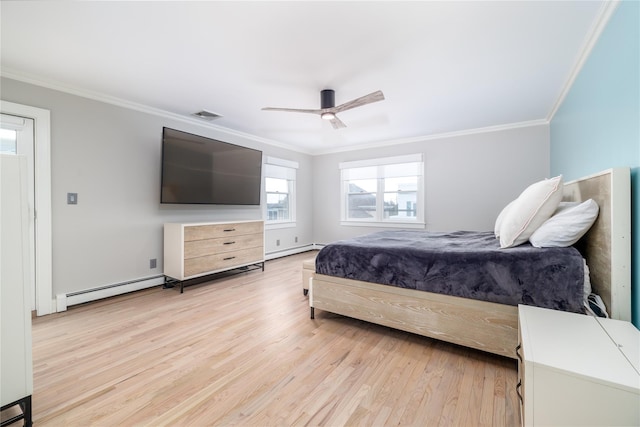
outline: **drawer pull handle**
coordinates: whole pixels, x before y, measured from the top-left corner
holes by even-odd
[[[237,230],[234,228],[230,228],[232,229],[225,229],[222,231],[227,232],[232,232]]]
[[[521,402],[523,402],[523,397],[520,391],[520,390],[522,386],[522,380],[519,380],[516,386],[516,392],[518,397]]]
[[[521,363],[523,362],[522,356],[520,354],[520,350],[522,346],[521,344],[518,344],[515,350],[517,358],[518,358]]]
[[[518,395],[518,399],[520,399],[520,402],[524,402],[524,398],[522,397],[522,393],[520,393],[520,389],[522,388],[522,380],[519,380],[517,385],[516,386],[516,394]]]
[[[234,241],[230,242],[226,242],[222,244],[224,245],[229,245],[237,243]]]
[[[230,257],[224,258],[224,260],[231,260],[236,258],[237,257],[234,256]]]

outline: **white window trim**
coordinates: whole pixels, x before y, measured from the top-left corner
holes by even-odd
[[[426,226],[424,208],[424,165],[422,153],[390,157],[344,162],[339,163],[340,175],[340,225],[345,226],[368,227],[401,228],[409,228],[424,229]],[[421,174],[419,177],[416,198],[417,205],[421,207],[418,212],[418,217],[412,221],[392,219],[382,220],[375,219],[369,220],[349,220],[347,217],[345,181],[343,178],[343,170],[354,168],[380,166],[395,164],[410,163],[417,163],[421,163]],[[377,193],[381,191],[378,189]]]
[[[341,220],[340,225],[344,226],[367,227],[377,227],[392,228],[415,229],[423,229],[427,226],[425,222],[408,222],[386,221],[382,222],[378,221],[373,221],[369,222]]]
[[[286,167],[294,169],[299,169],[299,163],[295,161],[292,161],[284,159],[277,158],[269,156],[265,156],[265,159],[264,163],[273,165]]]
[[[267,216],[266,187],[264,192],[265,198],[263,209],[263,213],[265,229],[273,229],[296,228],[296,205],[297,195],[296,191],[297,185],[297,169],[299,169],[299,162],[268,156],[265,156],[264,161],[265,166],[266,164],[284,167],[296,170],[295,171],[295,179],[293,179],[290,191],[290,200],[293,200],[289,207],[291,215],[291,219],[283,220],[268,220]],[[265,172],[262,182],[267,176]]]
[[[423,157],[422,153],[408,155],[398,156],[381,158],[344,162],[339,163],[339,169],[345,169],[362,167],[373,166],[377,166],[402,163],[423,162]]]
[[[274,221],[266,222],[265,220],[265,229],[276,229],[295,228],[296,226],[296,222],[294,221]]]

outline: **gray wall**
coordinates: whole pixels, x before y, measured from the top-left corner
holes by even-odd
[[[200,206],[194,205],[163,205],[159,204],[162,126],[166,126],[261,150],[267,155],[299,162],[298,180],[297,228],[271,230],[266,233],[266,253],[313,243],[311,201],[312,160],[310,156],[224,133],[208,127],[129,109],[13,80],[1,78],[2,100],[51,110],[51,118],[53,295],[88,289],[163,274],[163,222],[174,222],[262,219],[262,210],[258,207]],[[66,192],[78,193],[78,205],[66,205]],[[149,269],[150,258],[158,259],[157,269]],[[279,238],[281,246],[274,244]]]
[[[424,152],[425,168],[425,218],[428,230],[490,230],[500,209],[519,194],[528,184],[549,176],[549,128],[545,125],[427,140],[393,146],[314,156],[283,149],[196,124],[133,110],[17,81],[3,78],[1,84],[3,100],[51,110],[53,274],[53,296],[162,274],[162,226],[164,222],[176,222],[260,219],[263,213],[258,207],[192,206],[160,205],[159,200],[161,150],[161,128],[167,126],[261,150],[267,155],[299,162],[297,185],[297,227],[266,231],[266,253],[272,253],[315,243],[325,243],[381,229],[340,226],[338,162]],[[79,193],[77,205],[66,205],[66,192]],[[158,258],[157,269],[149,269],[150,258]]]
[[[495,219],[502,208],[510,201],[516,198],[525,187],[536,181],[549,176],[549,125],[532,126],[463,136],[433,139],[385,147],[316,156],[312,160],[316,177],[323,177],[313,181],[314,201],[314,213],[313,234],[316,243],[325,244],[335,240],[351,237],[381,230],[381,228],[340,225],[340,175],[338,167],[339,162],[416,153],[423,153],[425,168],[425,220],[429,231],[468,230],[493,230]]]

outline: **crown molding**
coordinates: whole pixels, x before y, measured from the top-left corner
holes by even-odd
[[[119,98],[51,80],[3,67],[0,71],[0,77],[11,79],[89,99],[153,115],[196,125],[210,129],[214,129],[224,134],[231,135],[300,153],[307,154],[312,154],[309,151],[287,144],[239,131],[228,128],[187,116],[182,115]]]
[[[503,131],[533,126],[548,125],[549,121],[544,118],[535,120],[477,128],[473,128],[465,130],[441,133],[422,136],[382,141],[363,144],[341,148],[313,151],[311,155],[319,155],[361,150],[406,144],[417,143],[434,140],[493,132]]]
[[[121,107],[153,115],[200,126],[204,128],[213,129],[222,133],[243,138],[252,141],[312,156],[353,151],[412,143],[492,132],[542,125],[548,125],[550,121],[546,119],[542,119],[463,130],[413,137],[367,143],[345,147],[330,148],[325,150],[307,150],[287,144],[224,127],[187,116],[181,115],[123,99],[31,75],[3,67],[0,71],[0,76],[30,84]]]
[[[593,23],[591,28],[587,35],[586,39],[574,66],[557,99],[547,117],[547,121],[550,123],[567,96],[575,81],[608,23],[610,19],[620,3],[620,0],[612,0],[603,3],[597,16]]]

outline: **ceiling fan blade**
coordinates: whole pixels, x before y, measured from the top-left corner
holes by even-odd
[[[268,111],[278,111],[291,112],[306,113],[317,114],[321,114],[325,111],[324,110],[318,109],[303,109],[283,108],[269,107],[265,107],[261,110]]]
[[[300,109],[288,108],[266,107],[261,109],[265,111],[279,111],[288,112],[307,113],[320,115],[324,119],[328,119],[334,129],[346,128],[346,125],[334,114],[375,102],[381,101],[385,99],[384,94],[379,90],[334,107],[334,90],[326,89],[321,92],[321,109]]]
[[[332,125],[334,129],[346,128],[346,126],[337,116],[333,116],[335,117],[329,121]]]
[[[382,91],[377,91],[369,94],[355,99],[342,104],[331,109],[335,113],[344,111],[361,106],[375,102],[381,101],[385,99]]]

